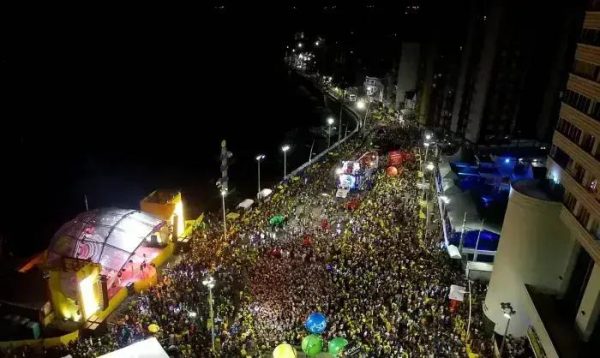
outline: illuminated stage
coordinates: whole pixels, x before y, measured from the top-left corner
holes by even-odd
[[[175,244],[182,235],[184,228],[183,206],[180,192],[159,189],[140,202],[143,211],[116,208],[98,209],[83,212],[62,226],[53,237],[47,250],[34,257],[18,269],[20,276],[35,271],[43,271],[43,276],[36,284],[44,294],[35,294],[40,304],[18,312],[12,309],[19,317],[29,317],[28,324],[39,324],[40,329],[22,329],[18,335],[6,334],[0,337],[0,347],[16,347],[22,345],[29,345],[37,350],[67,343],[76,339],[81,335],[85,337],[107,330],[105,319],[130,295],[146,290],[157,282],[157,269],[175,253]],[[22,307],[21,301],[15,302],[14,307]]]
[[[113,280],[113,284],[108,287],[108,295],[110,299],[122,288],[127,287],[128,284],[133,283],[137,281],[144,280],[156,275],[156,268],[152,265],[148,264],[159,255],[162,250],[161,248],[151,247],[140,247],[132,258],[133,264],[127,263],[124,267],[124,269],[121,273],[121,277]],[[145,259],[147,264],[143,270],[140,268]]]

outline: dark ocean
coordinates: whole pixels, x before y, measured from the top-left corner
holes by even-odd
[[[45,248],[55,231],[64,223],[84,210],[84,194],[91,209],[104,207],[139,208],[139,201],[156,188],[177,188],[182,190],[188,219],[220,207],[220,198],[215,183],[220,174],[219,152],[221,139],[226,139],[233,156],[230,167],[230,193],[226,203],[231,209],[246,197],[255,197],[257,185],[256,155],[261,153],[267,156],[261,167],[263,188],[273,185],[283,175],[283,157],[279,147],[285,143],[292,147],[288,154],[288,172],[307,160],[312,140],[316,138],[314,152],[322,150],[327,142],[323,126],[328,115],[338,112],[325,107],[323,96],[309,82],[290,72],[283,61],[287,36],[284,32],[252,27],[252,19],[239,14],[215,23],[186,18],[188,22],[171,21],[165,24],[149,19],[132,23],[125,20],[118,25],[104,21],[73,23],[54,22],[49,27],[32,30],[3,61],[3,69],[9,76],[7,101],[15,108],[6,112],[0,137],[1,180],[4,190],[0,230],[7,251],[26,256]]]

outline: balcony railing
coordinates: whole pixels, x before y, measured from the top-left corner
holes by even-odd
[[[561,217],[567,226],[572,229],[576,229],[578,233],[575,237],[588,253],[594,260],[596,262],[600,262],[600,241],[595,239],[595,237],[584,227],[570,210],[565,207],[561,212]]]

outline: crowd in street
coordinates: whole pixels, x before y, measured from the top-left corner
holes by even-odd
[[[207,215],[205,227],[193,233],[189,248],[161,270],[158,284],[147,291],[126,301],[124,309],[109,324],[108,332],[100,337],[81,339],[67,346],[45,351],[45,357],[60,357],[70,353],[73,357],[94,357],[152,335],[156,336],[170,354],[179,357],[267,357],[278,344],[286,342],[298,347],[306,332],[303,322],[311,312],[323,312],[329,321],[323,338],[343,337],[366,357],[467,357],[466,333],[467,305],[450,306],[448,296],[451,284],[468,286],[459,265],[449,258],[443,247],[439,225],[431,224],[427,231],[419,213],[422,209],[423,190],[416,188],[420,173],[418,160],[404,162],[400,176],[387,176],[384,164],[370,180],[372,185],[370,190],[354,193],[347,199],[336,198],[335,169],[341,161],[355,159],[369,149],[374,138],[357,137],[347,142],[300,174],[279,185],[269,199],[230,223],[228,235],[224,239],[219,215]],[[485,336],[482,316],[476,313],[470,328],[470,350],[484,357],[492,357],[489,336]],[[418,158],[419,131],[398,126],[388,129],[388,135],[395,140],[395,148],[413,153]],[[209,275],[215,278],[215,354],[211,353],[211,338],[208,317],[208,290],[201,282]],[[486,290],[483,285],[474,283],[471,290],[475,302],[480,302]],[[269,219],[275,215],[284,215],[287,221],[280,225],[269,225]],[[155,334],[147,330],[151,323],[161,328]],[[350,209],[347,204],[352,199],[359,204]],[[21,350],[8,356],[24,356]]]

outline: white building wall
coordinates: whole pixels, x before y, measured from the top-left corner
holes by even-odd
[[[577,250],[578,246],[559,217],[562,206],[560,202],[538,199],[517,191],[512,187],[503,225],[498,249],[484,307],[485,314],[496,324],[495,331],[500,334],[504,334],[506,320],[500,307],[500,302],[510,302],[516,311],[510,323],[509,333],[516,336],[524,336],[530,323],[525,303],[528,298],[522,296],[528,293],[523,288],[525,283],[531,285],[538,290],[558,294],[564,293],[572,260]]]
[[[599,316],[600,310],[600,267],[598,263],[596,263],[593,268],[580,305],[576,318],[576,325],[579,332],[584,340],[588,340],[593,331]]]

